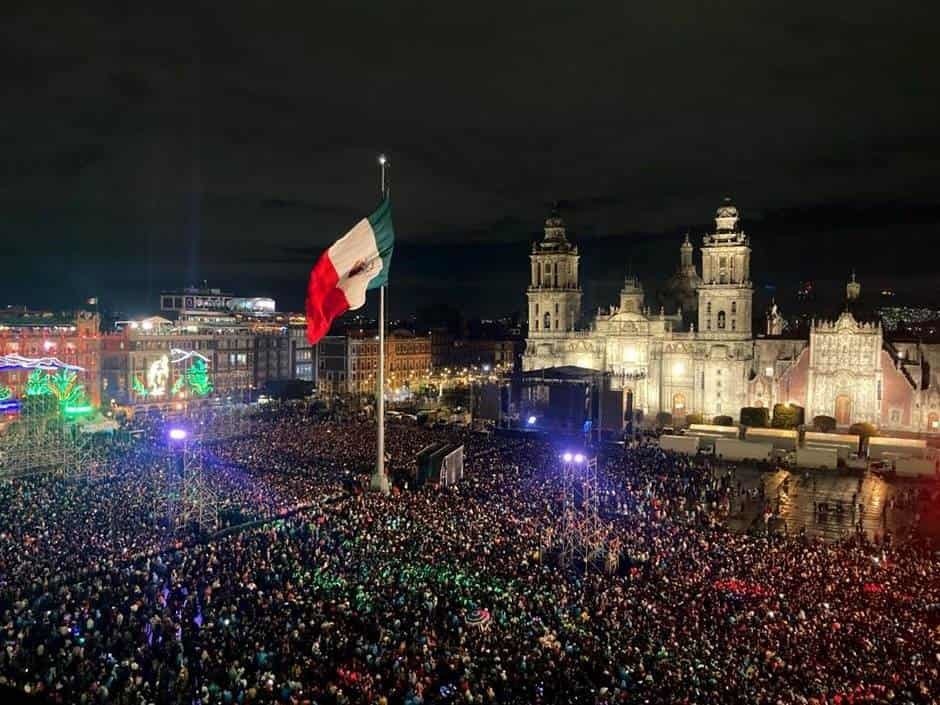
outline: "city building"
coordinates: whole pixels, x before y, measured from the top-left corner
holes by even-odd
[[[478,367],[487,367],[493,370],[512,371],[520,360],[524,349],[524,341],[521,337],[485,338],[458,337],[446,331],[433,330],[431,334],[431,359],[432,367],[436,372],[447,368]]]
[[[85,311],[62,313],[43,311],[33,311],[21,308],[0,309],[0,355],[34,359],[41,358],[55,358],[64,363],[82,368],[81,372],[76,373],[88,402],[95,407],[100,403],[100,390],[101,336],[99,328],[100,320],[96,313]],[[4,388],[3,394],[18,399],[23,398],[30,371],[25,368],[0,366],[0,387]]]
[[[694,247],[688,237],[681,243],[679,268],[666,290],[676,293],[669,310],[650,311],[641,281],[632,275],[625,279],[618,304],[596,311],[585,329],[576,327],[582,313],[578,247],[569,241],[562,219],[553,214],[545,223],[544,238],[533,245],[530,255],[530,284],[527,290],[529,324],[522,369],[529,371],[568,365],[608,373],[611,389],[623,391],[624,406],[642,410],[646,415],[669,412],[677,421],[694,412],[707,419],[727,415],[737,420],[741,407],[793,403],[804,407],[807,420],[817,415],[832,416],[842,428],[856,422],[868,422],[884,429],[936,433],[940,383],[931,361],[940,355],[940,346],[924,344],[897,345],[887,339],[879,321],[862,318],[856,309],[862,287],[854,275],[847,284],[844,310],[826,320],[814,320],[806,337],[786,337],[781,313],[774,304],[760,334],[753,333],[753,289],[750,266],[751,241],[741,227],[737,208],[727,200],[716,212],[714,232],[703,235],[701,247],[701,276],[693,264]],[[801,289],[809,299],[813,284],[807,282]]]
[[[103,402],[145,408],[154,407],[166,409],[175,404],[197,402],[215,398],[235,397],[248,400],[254,387],[255,335],[245,327],[232,327],[212,330],[195,326],[180,326],[164,318],[154,317],[137,321],[125,322],[119,331],[102,337],[101,354],[101,396]]]
[[[316,359],[317,367],[316,380],[318,392],[324,396],[333,396],[346,394],[348,390],[349,370],[349,359],[347,337],[342,335],[327,335],[316,344]]]
[[[288,334],[290,349],[290,358],[292,362],[292,378],[317,383],[317,358],[318,346],[310,344],[307,338],[306,322],[304,317],[299,315],[290,317],[288,329]]]
[[[377,331],[359,329],[348,331],[345,336],[327,336],[318,343],[316,355],[317,359],[317,387],[322,394],[374,394],[377,386],[378,354],[379,347]],[[392,393],[402,394],[427,382],[431,372],[431,335],[417,335],[405,329],[397,329],[386,334],[386,386]]]
[[[275,299],[264,297],[238,297],[217,288],[204,288],[188,287],[180,290],[162,292],[160,296],[160,307],[162,312],[183,315],[204,312],[220,312],[243,313],[253,315],[273,315],[277,312]]]

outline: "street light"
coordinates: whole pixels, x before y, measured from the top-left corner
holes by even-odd
[[[181,441],[186,439],[188,435],[187,430],[180,428],[172,428],[169,432],[169,438],[174,441]]]
[[[527,422],[529,426],[535,425],[536,421],[537,421],[536,416],[533,415],[528,417]]]
[[[563,457],[564,462],[569,463],[573,460],[573,456],[571,452],[565,452],[562,457]]]
[[[579,464],[583,462],[584,460],[584,455],[581,453],[576,453],[574,456],[574,461]]]

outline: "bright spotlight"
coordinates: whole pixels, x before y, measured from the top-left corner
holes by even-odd
[[[383,154],[378,157],[379,164],[384,166],[387,162],[387,157]]]
[[[537,421],[536,416],[533,415],[528,417],[527,421],[528,425],[535,425],[536,421]]]
[[[563,459],[566,463],[570,463],[572,461],[573,457],[572,453],[568,452],[567,452],[563,454]]]
[[[577,463],[582,463],[584,460],[584,455],[580,453],[578,453],[574,455],[574,461]]]
[[[188,434],[186,430],[181,428],[172,428],[169,432],[169,436],[171,440],[180,441],[185,440]]]

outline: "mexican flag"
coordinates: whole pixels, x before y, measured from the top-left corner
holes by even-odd
[[[322,254],[311,271],[307,288],[306,305],[307,339],[313,344],[320,340],[328,331],[333,320],[346,311],[360,308],[365,304],[366,290],[380,287],[387,282],[394,242],[394,231],[392,223],[390,201],[386,197],[376,211],[367,218],[361,220],[347,233]]]

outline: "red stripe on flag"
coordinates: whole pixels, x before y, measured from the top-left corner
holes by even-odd
[[[326,251],[319,259],[311,271],[308,283],[305,306],[307,327],[307,339],[312,344],[318,342],[328,331],[334,319],[349,309],[349,305],[342,290],[337,287],[339,277]]]

